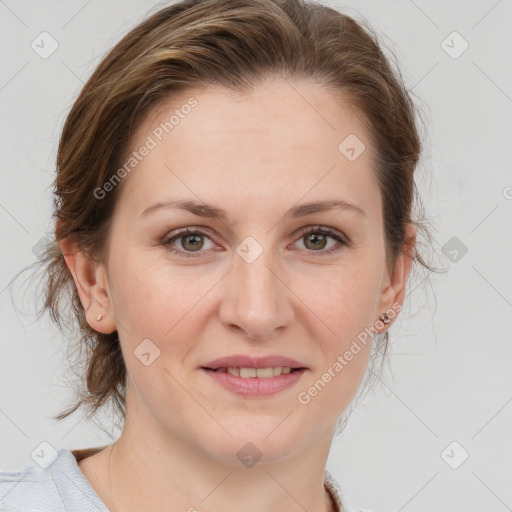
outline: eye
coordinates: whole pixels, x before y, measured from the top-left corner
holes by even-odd
[[[303,229],[300,234],[301,236],[300,241],[305,241],[304,246],[315,256],[322,256],[331,254],[340,250],[344,246],[348,246],[349,244],[347,240],[342,235],[332,228],[321,226],[315,226]],[[325,250],[329,238],[338,242],[338,244],[333,244],[329,249]]]
[[[300,236],[299,240],[305,242],[306,251],[316,256],[324,255],[328,255],[338,251],[344,246],[348,246],[349,242],[338,232],[332,228],[321,226],[316,226],[303,229],[299,234]],[[197,229],[185,228],[172,232],[162,240],[161,244],[169,251],[183,257],[198,257],[201,250],[205,247],[204,238],[208,239],[213,246],[213,243],[207,232]],[[326,250],[327,243],[328,239],[337,241],[338,243]],[[173,246],[178,240],[181,249]]]
[[[189,253],[200,252],[204,245],[204,237],[208,238],[213,245],[213,243],[206,233],[200,230],[190,230],[188,227],[183,229],[179,230],[172,233],[162,241],[162,245],[168,250],[181,256],[190,257],[198,257],[194,254]],[[181,249],[176,249],[173,245],[175,241],[180,241]]]

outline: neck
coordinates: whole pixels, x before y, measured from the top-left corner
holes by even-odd
[[[333,433],[329,431],[309,445],[306,451],[296,453],[284,459],[274,460],[268,457],[253,465],[235,464],[214,458],[195,444],[171,437],[168,431],[163,432],[155,425],[149,429],[146,422],[133,421],[138,415],[127,415],[122,434],[109,451],[110,495],[104,500],[112,512],[127,512],[144,510],[146,512],[207,510],[211,512],[233,512],[242,509],[246,512],[259,512],[271,510],[282,512],[297,512],[305,510],[312,512],[335,512],[336,508],[324,485],[325,467]]]

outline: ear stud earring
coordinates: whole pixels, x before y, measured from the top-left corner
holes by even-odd
[[[102,320],[103,318],[104,317],[100,314],[96,317],[96,321],[98,321],[98,322]]]
[[[390,317],[385,313],[380,315],[379,320],[381,320],[385,325],[389,323],[390,323]]]

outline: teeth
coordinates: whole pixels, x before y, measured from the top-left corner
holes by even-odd
[[[236,371],[238,370],[240,377],[246,378],[253,377],[257,377],[257,374],[258,370],[254,368],[240,368],[239,370],[237,369],[233,369]],[[229,367],[228,371],[231,370]]]
[[[257,368],[247,368],[230,367],[226,368],[220,368],[216,371],[230,373],[230,374],[244,378],[252,378],[256,377],[261,378],[271,378],[283,374],[287,374],[291,372],[291,367],[274,367],[255,369]]]

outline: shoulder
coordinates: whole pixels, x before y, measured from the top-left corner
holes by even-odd
[[[14,511],[37,510],[52,510],[48,507],[54,507],[55,512],[63,510],[62,505],[56,498],[56,489],[52,479],[51,472],[40,467],[27,465],[18,471],[4,471],[0,472],[0,510],[8,512]]]
[[[371,510],[360,508],[353,503],[353,500],[347,490],[343,489],[340,484],[327,469],[325,472],[325,486],[328,490],[333,498],[338,508],[338,512],[375,512]]]
[[[77,461],[71,450],[63,449],[56,451],[52,449],[54,453],[51,458],[40,465],[26,465],[18,471],[0,471],[0,512],[74,512],[108,512],[108,510],[96,495],[78,466]]]

